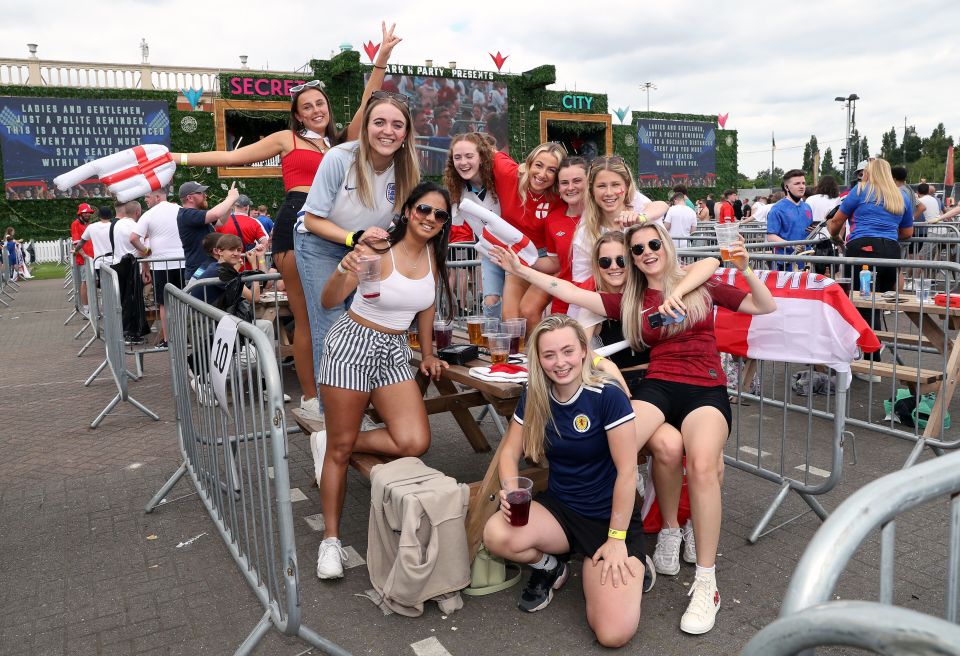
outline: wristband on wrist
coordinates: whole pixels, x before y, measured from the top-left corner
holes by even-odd
[[[337,269],[338,272],[345,275],[348,273],[347,269],[346,269],[342,266],[342,262],[338,262]]]
[[[353,248],[354,244],[354,238],[355,232],[348,232],[344,242],[347,247]]]
[[[649,220],[648,219],[645,214],[641,213],[638,218],[639,223],[645,223]]]
[[[184,166],[188,166],[188,154],[186,153],[181,153],[180,158],[180,164]]]
[[[600,361],[604,359],[604,357],[598,355],[593,358],[593,366],[596,367]]]
[[[750,266],[747,266],[745,270],[743,271],[743,275],[746,276],[748,274],[753,274],[754,272]]]
[[[624,530],[619,530],[612,528],[608,528],[608,537],[613,539],[624,540],[626,539],[627,532]]]
[[[386,66],[382,66],[374,64],[373,63],[373,67],[377,69],[386,70],[387,68]]]

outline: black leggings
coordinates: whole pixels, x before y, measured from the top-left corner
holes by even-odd
[[[900,259],[901,253],[899,243],[895,240],[871,237],[864,237],[849,241],[846,246],[846,256],[853,258],[867,258]],[[898,271],[896,267],[876,267],[873,293],[880,293],[898,289]],[[870,308],[859,308],[858,310],[865,320],[874,330],[883,328],[883,311]],[[859,276],[862,266],[858,266],[845,274],[851,278],[852,288],[857,294],[860,289],[860,280]],[[879,352],[866,354],[867,359],[879,360]]]

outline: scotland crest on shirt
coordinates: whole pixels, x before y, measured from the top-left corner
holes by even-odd
[[[396,186],[394,182],[389,182],[386,187],[385,192],[386,198],[390,204],[394,204],[396,196]]]
[[[580,433],[583,433],[589,430],[591,424],[590,420],[588,416],[584,414],[578,414],[573,421],[573,426],[576,431]]]

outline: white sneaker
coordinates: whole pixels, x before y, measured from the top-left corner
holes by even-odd
[[[283,401],[284,403],[288,403],[291,402],[292,398],[288,394],[284,393],[283,396]]]
[[[689,564],[696,564],[697,560],[695,537],[692,520],[689,518],[683,527],[683,551],[682,556],[684,561]]]
[[[310,434],[310,445],[315,467],[315,475],[318,486],[320,482],[327,441],[326,436],[326,431],[314,432]]]
[[[878,375],[874,375],[863,373],[853,372],[853,377],[859,380],[870,383],[878,383],[883,381],[882,377]]]
[[[345,551],[342,547],[341,541],[337,538],[329,538],[322,541],[319,547],[317,565],[317,577],[321,579],[329,579],[342,578],[344,574],[343,567],[347,559],[347,555]]]
[[[300,409],[305,418],[315,421],[322,421],[324,417],[320,409],[319,398],[315,397],[308,400],[301,396],[300,405]]]
[[[198,383],[198,378],[191,374],[190,381],[191,390],[196,394],[199,404],[205,407],[217,407],[219,404],[212,386],[210,383]]]
[[[720,608],[721,600],[714,575],[707,577],[696,577],[687,595],[692,597],[686,610],[681,619],[680,627],[683,632],[696,635],[706,633],[714,627],[716,615]]]
[[[655,552],[653,556],[653,562],[656,570],[659,574],[670,575],[677,575],[680,570],[680,550],[683,532],[681,528],[666,528],[659,531]]]
[[[362,417],[360,431],[368,431],[383,427],[382,425],[374,422],[368,415],[364,414]]]

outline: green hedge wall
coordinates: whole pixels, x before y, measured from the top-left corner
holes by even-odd
[[[517,75],[494,74],[494,81],[506,82],[508,94],[508,119],[510,126],[510,153],[518,161],[540,142],[539,111],[555,111],[571,113],[608,113],[608,100],[604,94],[574,91],[550,90],[546,87],[556,82],[556,68],[551,65],[544,65]],[[212,150],[215,146],[213,114],[201,111],[181,111],[176,108],[177,94],[173,92],[50,87],[0,86],[0,95],[96,99],[162,100],[168,102],[171,127],[171,150],[175,152],[194,152]],[[67,237],[78,203],[101,204],[107,199],[37,200],[10,201],[0,197],[0,229],[12,224],[20,237],[40,240]],[[296,79],[320,79],[325,83],[338,129],[345,127],[359,106],[364,84],[364,74],[372,70],[369,65],[361,63],[359,51],[345,51],[327,60],[310,61],[311,70]],[[735,186],[737,174],[737,131],[718,129],[716,153],[717,188],[689,188],[690,197],[698,198]],[[614,152],[636,167],[636,121],[640,118],[654,118],[716,122],[716,116],[678,113],[632,112],[631,125],[613,125]],[[257,204],[264,203],[275,210],[284,196],[282,181],[278,178],[239,178],[236,185]],[[191,178],[211,186],[211,205],[222,198],[233,179],[219,179],[214,168],[179,167],[174,178],[174,187]],[[562,106],[562,97],[568,94],[589,96],[594,99],[590,109],[567,109]],[[230,95],[229,81],[236,73],[220,75],[220,85],[225,97],[241,97]],[[191,133],[184,132],[180,122],[188,115],[197,120],[197,129]],[[655,199],[668,199],[670,189],[645,189],[644,193]],[[271,75],[250,71],[251,76],[273,79],[293,79],[294,76]],[[289,100],[284,96],[256,96],[262,100]]]

